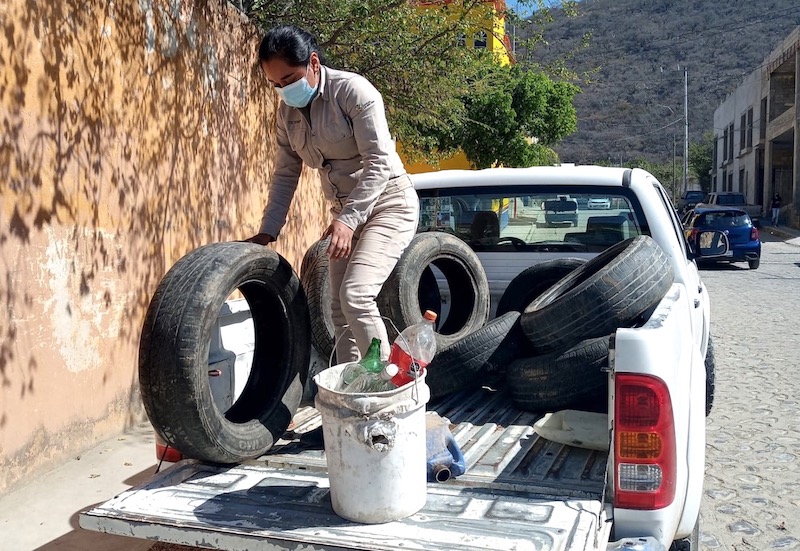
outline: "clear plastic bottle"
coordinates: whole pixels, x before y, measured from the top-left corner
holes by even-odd
[[[391,380],[398,388],[414,380],[420,371],[428,365],[436,353],[436,342],[434,324],[438,314],[428,309],[424,314],[423,320],[404,329],[396,339],[391,347],[389,362],[396,364],[399,368],[399,373]]]
[[[349,385],[362,375],[366,373],[379,374],[385,365],[380,356],[380,339],[373,338],[366,354],[357,362],[352,362],[345,366],[343,370],[336,390],[342,391]]]
[[[350,384],[344,388],[343,392],[350,393],[370,393],[383,392],[395,389],[397,387],[390,380],[396,376],[399,370],[397,365],[390,363],[383,368],[380,373],[365,372]]]

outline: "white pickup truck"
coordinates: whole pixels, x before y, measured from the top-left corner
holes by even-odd
[[[331,508],[324,451],[282,440],[261,457],[228,465],[186,459],[155,475],[151,480],[81,514],[80,525],[91,530],[213,549],[234,551],[279,550],[572,550],[698,550],[699,514],[704,480],[705,420],[713,399],[714,367],[710,333],[709,298],[693,258],[703,251],[687,243],[668,196],[653,176],[639,169],[564,166],[470,171],[444,171],[413,176],[421,201],[420,233],[442,230],[461,237],[478,256],[489,283],[490,319],[495,317],[515,279],[528,268],[554,259],[577,258],[586,266],[610,247],[644,236],[656,244],[664,258],[653,278],[671,270],[665,293],[637,320],[611,330],[607,356],[600,369],[606,385],[599,409],[604,423],[594,438],[602,444],[593,450],[579,442],[549,440],[537,432],[537,424],[548,411],[520,407],[509,397],[515,390],[478,385],[434,399],[426,406],[450,420],[451,430],[466,459],[467,471],[455,479],[428,485],[427,504],[419,513],[398,521],[373,526],[340,519]],[[542,202],[560,194],[578,200],[595,195],[610,198],[611,208],[600,215],[582,209],[576,226],[542,225]],[[230,327],[221,316],[214,339],[219,347],[230,349],[254,336],[252,329],[242,331],[243,320],[229,314]],[[307,404],[294,412],[293,431],[301,433],[319,426],[319,414]],[[496,214],[497,221],[477,236],[469,232],[478,212]],[[444,312],[463,300],[444,285],[440,293]],[[559,293],[567,295],[593,275],[585,272]],[[557,293],[547,292],[535,300],[539,306],[560,301]],[[568,319],[584,314],[579,308],[562,314]],[[521,318],[534,311],[523,300]],[[698,246],[710,236],[697,236]]]

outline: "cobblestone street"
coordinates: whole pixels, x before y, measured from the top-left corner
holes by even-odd
[[[751,272],[745,264],[705,268],[700,273],[709,291],[712,307],[712,328],[716,357],[716,398],[707,426],[707,466],[704,498],[701,509],[701,550],[737,550],[800,549],[800,363],[798,359],[798,313],[800,309],[800,247],[761,234],[765,240],[760,268]]]

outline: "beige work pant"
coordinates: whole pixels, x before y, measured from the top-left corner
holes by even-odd
[[[419,200],[410,178],[406,175],[390,180],[367,221],[355,230],[350,257],[329,261],[331,296],[332,320],[335,330],[337,363],[354,361],[365,354],[373,338],[380,338],[382,359],[388,359],[390,347],[386,327],[376,304],[376,298],[386,280],[415,234],[418,222]]]

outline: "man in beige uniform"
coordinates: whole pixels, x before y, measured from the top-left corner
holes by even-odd
[[[262,69],[283,100],[278,110],[276,126],[278,154],[259,235],[252,237],[252,241],[266,244],[279,236],[296,189],[303,163],[319,171],[324,194],[329,201],[334,219],[323,235],[332,237],[329,248],[332,320],[335,328],[337,362],[353,361],[367,350],[372,338],[380,338],[382,358],[388,358],[389,346],[386,328],[375,302],[377,295],[416,231],[419,205],[418,197],[398,155],[387,124],[382,96],[368,80],[357,74],[332,69],[323,65],[313,36],[295,27],[283,26],[270,31],[262,42],[259,54]]]

